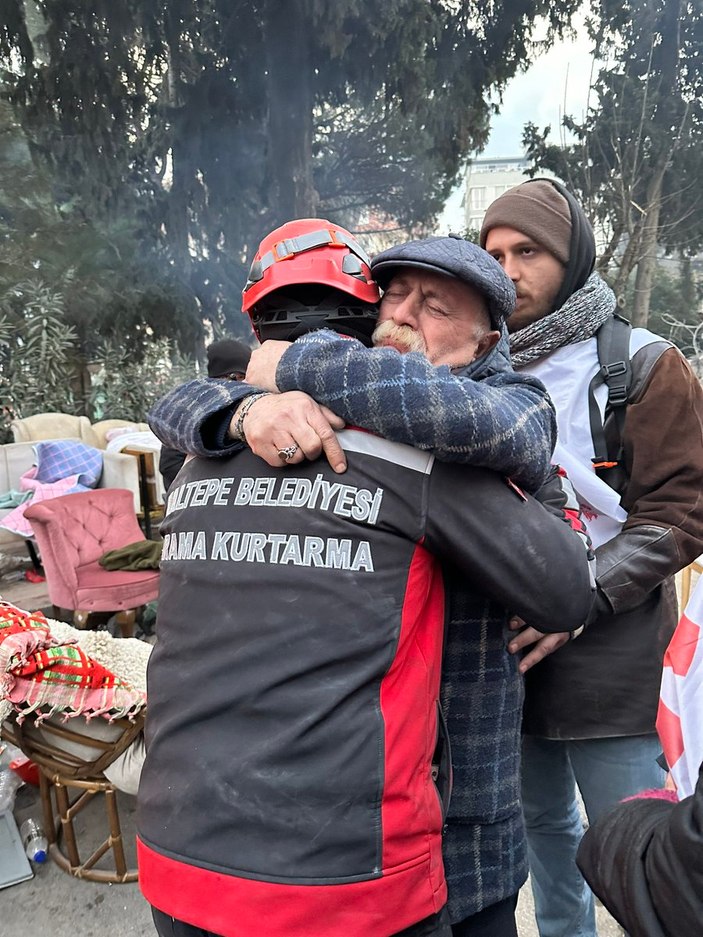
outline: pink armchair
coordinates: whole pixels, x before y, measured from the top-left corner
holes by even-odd
[[[85,628],[90,612],[101,611],[118,612],[117,620],[124,635],[132,634],[136,608],[158,597],[159,573],[151,570],[129,571],[123,570],[107,571],[100,566],[98,560],[106,552],[145,539],[136,519],[132,492],[122,489],[95,489],[89,491],[66,495],[30,505],[25,514],[34,531],[46,577],[49,596],[55,608],[72,610],[75,626]]]

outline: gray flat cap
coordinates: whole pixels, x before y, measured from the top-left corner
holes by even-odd
[[[493,326],[500,329],[504,321],[513,311],[516,300],[515,288],[512,282],[495,259],[479,246],[456,235],[444,237],[434,237],[413,241],[387,249],[375,256],[371,263],[372,274],[381,287],[385,289],[398,267],[414,267],[453,277],[463,281],[478,290],[486,299]]]

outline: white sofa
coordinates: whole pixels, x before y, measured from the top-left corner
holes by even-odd
[[[62,438],[77,438],[89,445],[102,449],[107,447],[107,435],[111,430],[129,428],[135,431],[148,431],[148,423],[119,419],[104,419],[92,425],[87,417],[55,412],[45,412],[14,420],[10,424],[12,430],[14,442],[29,442]]]
[[[103,453],[103,469],[98,488],[125,488],[133,493],[136,513],[140,508],[140,500],[138,462],[134,456],[119,452],[104,452]],[[21,442],[0,445],[0,493],[5,493],[11,490],[19,490],[20,477],[35,464],[34,442]],[[0,527],[0,547],[4,544],[21,543],[23,538]],[[0,521],[10,511],[0,509]]]

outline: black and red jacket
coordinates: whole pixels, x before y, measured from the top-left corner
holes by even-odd
[[[584,546],[568,526],[488,470],[436,463],[431,455],[360,432],[340,433],[350,468],[338,476],[322,461],[272,471],[247,450],[223,460],[193,460],[179,473],[170,492],[166,517],[156,644],[148,670],[147,757],[140,786],[138,816],[140,883],[146,899],[169,915],[227,937],[246,937],[264,931],[271,937],[387,937],[439,910],[447,899],[440,850],[450,768],[441,753],[438,698],[444,623],[442,559],[463,570],[473,588],[547,630],[573,630],[587,618],[592,596]]]

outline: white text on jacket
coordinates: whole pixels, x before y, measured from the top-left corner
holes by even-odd
[[[166,514],[189,507],[198,507],[213,504],[218,505],[307,508],[333,512],[338,515],[371,525],[376,523],[383,498],[384,488],[372,490],[325,480],[319,473],[314,480],[289,476],[279,477],[244,477],[240,479],[236,491],[231,491],[235,481],[234,477],[212,478],[189,482],[177,488],[169,494]]]

